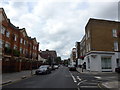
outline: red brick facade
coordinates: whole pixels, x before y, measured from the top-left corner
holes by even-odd
[[[3,8],[0,8],[0,14],[2,17],[1,21],[0,22],[0,47],[1,45],[0,49],[2,53],[2,67],[3,72],[22,71],[21,70],[31,69],[33,66],[33,68],[37,68],[38,66],[38,58],[39,44],[36,40],[36,38],[32,38],[27,35],[25,28],[19,29],[19,27],[14,26],[7,17],[5,13]]]

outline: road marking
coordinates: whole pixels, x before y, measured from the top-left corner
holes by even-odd
[[[80,82],[81,80],[81,79],[78,75],[77,78]]]
[[[101,79],[101,77],[95,76],[95,78],[100,79]]]
[[[77,84],[78,86],[82,83],[88,80],[84,80],[82,81]]]
[[[97,85],[97,83],[85,82],[84,84],[96,85]]]
[[[80,86],[80,88],[98,88],[98,86]]]
[[[75,78],[70,71],[69,71],[72,77],[74,82],[77,82]]]
[[[79,86],[77,89],[80,90]]]

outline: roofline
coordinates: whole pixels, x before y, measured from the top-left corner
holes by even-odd
[[[86,28],[90,22],[94,20],[99,21],[107,22],[116,23],[120,23],[120,21],[116,21],[105,19],[101,19],[89,18],[89,19],[85,27]]]

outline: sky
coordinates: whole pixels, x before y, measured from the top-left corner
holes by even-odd
[[[52,50],[56,50],[59,57],[60,55],[62,59],[65,59],[70,57],[70,54],[73,47],[75,47],[76,40],[77,41],[81,42],[80,41],[85,33],[84,34],[85,28],[85,26],[90,18],[101,19],[109,20],[118,21],[118,16],[119,16],[118,12],[120,7],[118,3],[119,0],[72,0],[1,0],[0,3],[0,7],[4,8],[5,12],[7,16],[15,26],[19,26],[19,28],[26,28],[26,33],[27,31],[28,36],[35,37],[40,44],[39,47],[43,51],[47,49]]]

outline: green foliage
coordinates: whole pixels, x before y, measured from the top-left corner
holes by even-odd
[[[12,53],[12,49],[9,47],[5,47],[5,49],[4,49],[6,54],[11,54]]]
[[[61,57],[57,57],[55,60],[56,65],[57,64],[60,64],[61,62]]]
[[[20,52],[17,50],[13,50],[13,55],[19,57],[20,56]]]

